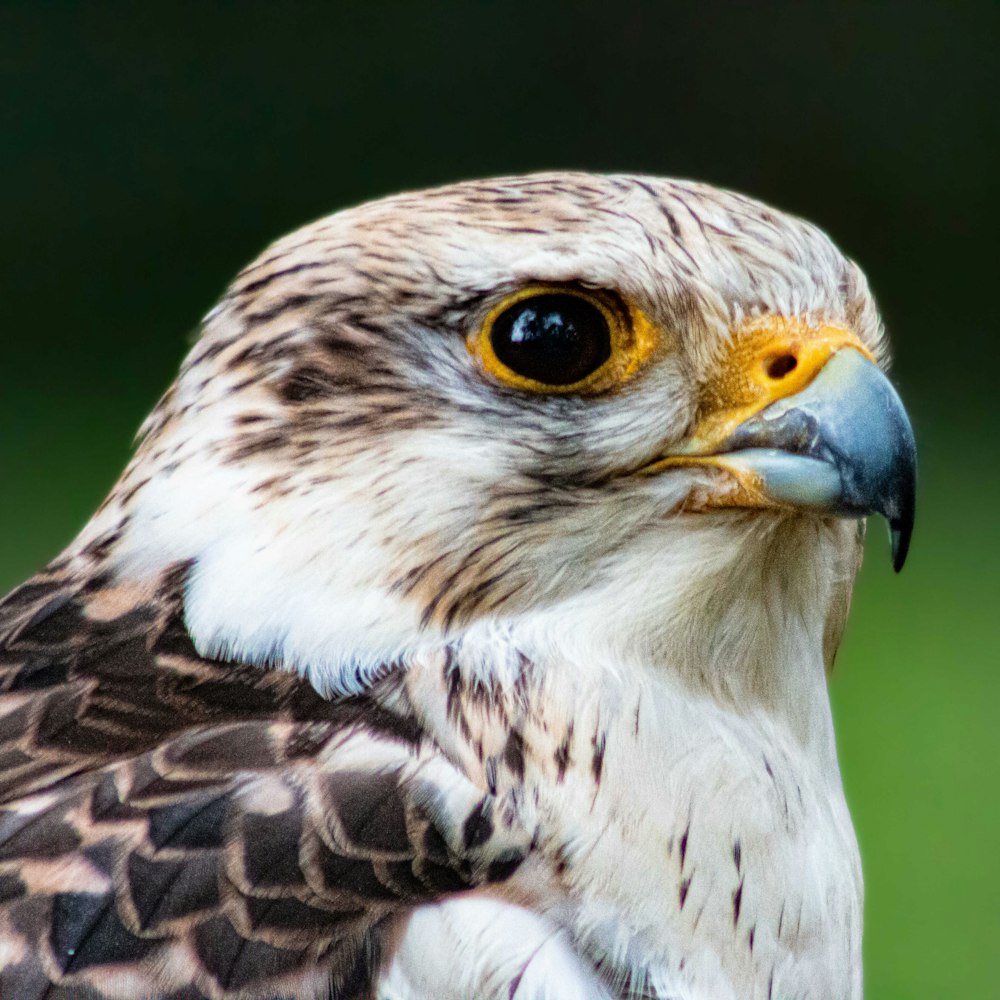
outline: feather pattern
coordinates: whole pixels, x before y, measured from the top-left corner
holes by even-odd
[[[726,478],[699,465],[639,474],[689,440],[740,330],[764,318],[788,321],[802,334],[833,323],[884,366],[887,343],[863,274],[815,227],[733,193],[686,181],[560,173],[479,181],[385,199],[336,214],[277,241],[240,274],[208,317],[176,380],[142,426],[136,454],[105,502],[63,556],[0,603],[0,996],[28,1000],[271,1000],[860,1000],[861,885],[858,854],[840,783],[826,681],[843,629],[861,551],[856,524],[793,509],[704,509],[706,496],[726,496]],[[596,395],[527,393],[500,384],[473,363],[468,344],[492,309],[524,285],[598,290],[644,315],[656,343],[629,383]]]
[[[369,996],[383,943],[395,917],[418,902],[507,877],[520,865],[531,838],[511,824],[494,823],[493,802],[443,759],[410,714],[382,706],[378,692],[328,702],[296,675],[209,661],[196,654],[180,618],[184,567],[172,569],[150,594],[70,579],[56,567],[16,590],[0,607],[0,909],[4,957],[0,971],[0,995],[20,998],[176,996],[192,997]]]

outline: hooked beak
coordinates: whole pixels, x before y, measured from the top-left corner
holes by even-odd
[[[854,335],[835,327],[810,329],[800,322],[771,318],[737,339],[730,365],[712,390],[714,403],[684,447],[647,467],[650,472],[676,466],[711,465],[729,473],[727,488],[706,498],[703,507],[788,508],[854,518],[880,513],[889,522],[893,568],[898,572],[905,562],[915,519],[916,448],[912,428],[902,403],[891,383]]]

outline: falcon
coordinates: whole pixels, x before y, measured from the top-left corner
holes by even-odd
[[[855,1000],[861,996],[862,873],[838,767],[827,683],[846,617],[867,515],[887,518],[896,570],[905,559],[914,520],[915,444],[904,409],[886,374],[887,342],[863,273],[816,227],[742,196],[695,183],[641,177],[558,173],[466,183],[382,200],[330,216],[277,242],[240,274],[208,317],[176,380],[142,426],[135,458],[69,549],[0,604],[0,996],[28,1000],[331,998],[338,1000]]]

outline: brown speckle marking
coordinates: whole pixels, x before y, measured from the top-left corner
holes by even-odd
[[[595,783],[599,786],[602,779],[604,762],[606,747],[606,734],[602,732],[592,738],[593,751],[592,762],[592,771]]]
[[[681,910],[683,910],[690,887],[693,877],[693,873],[681,881],[679,889],[679,905]]]
[[[565,873],[568,867],[568,860],[566,854],[566,848],[564,844],[557,849],[554,866],[556,873],[561,876]]]
[[[493,835],[493,823],[490,815],[489,800],[484,799],[479,802],[470,813],[463,826],[463,836],[464,844],[467,850],[482,846]]]
[[[503,762],[518,781],[523,781],[525,770],[525,743],[522,735],[517,729],[511,730],[503,752]]]
[[[278,388],[281,399],[287,403],[301,403],[319,400],[327,397],[331,394],[331,390],[336,391],[336,387],[331,385],[328,373],[315,366],[304,365],[295,369],[286,376]]]
[[[564,781],[567,769],[571,760],[571,748],[572,730],[570,729],[567,733],[566,737],[561,741],[554,754],[554,760],[557,770],[557,782],[561,783]]]

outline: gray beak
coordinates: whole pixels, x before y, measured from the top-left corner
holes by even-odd
[[[721,448],[730,464],[756,472],[768,494],[779,502],[847,517],[860,517],[876,513],[883,515],[889,523],[893,567],[898,573],[905,561],[915,520],[916,448],[912,427],[897,392],[882,371],[858,351],[847,348],[837,352],[804,390],[773,403],[738,426]]]

